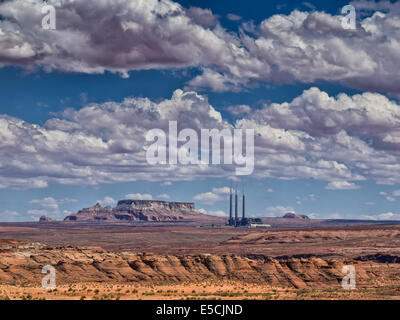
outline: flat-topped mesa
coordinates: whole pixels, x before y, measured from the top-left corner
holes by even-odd
[[[177,221],[194,218],[200,216],[204,216],[200,212],[195,209],[194,203],[172,202],[149,200],[120,200],[115,208],[108,207],[103,208],[99,203],[92,207],[80,210],[78,213],[66,217],[63,221],[97,221],[114,222],[123,221],[127,222],[132,221]]]
[[[173,202],[162,201],[150,200],[122,200],[120,201],[119,201],[116,208],[126,207],[137,208],[161,208],[169,210],[195,210],[195,203]]]

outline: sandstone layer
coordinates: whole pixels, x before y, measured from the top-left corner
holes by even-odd
[[[153,283],[158,284],[206,281],[210,279],[240,281],[245,283],[264,284],[277,287],[301,289],[314,288],[329,288],[336,289],[340,287],[343,276],[342,267],[350,264],[356,267],[357,273],[357,284],[364,287],[398,284],[400,280],[400,270],[399,257],[389,256],[367,256],[356,259],[326,259],[318,257],[297,258],[291,257],[278,259],[264,256],[252,257],[246,257],[235,255],[212,255],[208,254],[186,255],[158,255],[141,253],[125,252],[116,253],[93,247],[63,247],[49,246],[37,243],[24,243],[13,241],[2,241],[0,248],[0,284],[40,284],[43,275],[41,271],[44,266],[51,265],[56,268],[57,283],[101,282],[106,283]]]

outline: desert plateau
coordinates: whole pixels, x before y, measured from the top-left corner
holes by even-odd
[[[396,225],[254,230],[247,228],[232,228],[224,226],[204,227],[187,225],[157,226],[90,224],[55,222],[46,223],[0,224],[0,299],[79,299],[83,300],[120,299],[155,299],[159,300],[204,299],[398,299],[400,295],[400,227]],[[40,270],[47,265],[53,265],[56,271],[57,288],[45,291],[41,286],[43,275]],[[346,265],[354,266],[356,273],[356,290],[344,290],[341,285],[344,275],[341,268]]]

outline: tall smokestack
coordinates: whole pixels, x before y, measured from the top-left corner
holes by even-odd
[[[230,214],[229,225],[233,225],[233,197],[232,186],[230,189]]]
[[[242,183],[242,224],[245,224],[245,185],[243,180]]]
[[[235,226],[239,225],[238,224],[238,196],[237,189],[236,187],[235,196]]]
[[[242,205],[242,219],[244,223],[245,217],[245,195],[243,192]]]

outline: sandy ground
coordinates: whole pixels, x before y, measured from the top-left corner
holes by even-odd
[[[173,225],[169,227],[107,226],[98,225],[90,227],[86,225],[45,224],[33,223],[28,225],[24,224],[0,225],[0,239],[9,239],[65,246],[98,246],[110,251],[123,251],[144,252],[158,254],[195,254],[206,253],[215,254],[264,255],[273,257],[312,254],[351,257],[375,253],[400,255],[400,226],[360,226],[333,228],[253,230],[245,228],[180,226]]]
[[[208,281],[200,283],[184,283],[172,286],[167,285],[116,284],[83,283],[57,286],[54,290],[46,290],[40,287],[27,286],[21,287],[6,285],[0,285],[0,299],[21,300],[326,300],[353,300],[379,299],[396,300],[400,299],[400,290],[398,286],[374,288],[363,288],[356,290],[347,291],[339,287],[332,289],[318,290],[314,289],[302,290],[263,286],[231,281]]]

